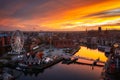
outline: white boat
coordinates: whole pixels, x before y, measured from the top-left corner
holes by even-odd
[[[23,67],[27,67],[29,65],[27,65],[20,63],[18,65]]]
[[[3,73],[2,77],[3,75],[3,79],[1,80],[15,80],[15,78],[11,75],[5,72],[6,73]]]

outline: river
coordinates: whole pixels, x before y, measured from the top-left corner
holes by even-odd
[[[68,64],[70,65],[59,63],[39,73],[33,74],[35,73],[28,73],[30,74],[26,73],[25,74],[23,73],[18,71],[16,75],[18,74],[20,76],[16,79],[19,80],[100,80],[101,75],[102,67],[95,67],[94,70],[92,70],[90,65],[73,64]],[[82,46],[81,49],[74,55],[77,55],[89,58],[97,59],[99,57],[101,61],[106,61],[106,56],[105,58],[104,53],[101,52],[96,49],[96,50],[89,49],[85,47]],[[86,61],[82,60],[84,61],[80,60],[81,62],[86,63]]]

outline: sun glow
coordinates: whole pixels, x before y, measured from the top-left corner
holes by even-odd
[[[120,15],[120,1],[118,0],[97,0],[91,0],[87,1],[81,0],[74,0],[76,1],[70,0],[69,1],[67,0],[63,1],[59,0],[57,0],[53,2],[48,1],[40,6],[36,3],[35,2],[36,6],[34,5],[35,6],[23,2],[18,4],[18,7],[16,4],[16,8],[13,6],[8,7],[7,6],[8,10],[4,9],[1,9],[0,11],[1,15],[0,20],[0,28],[4,30],[5,29],[13,30],[16,29],[20,28],[22,30],[34,30],[32,29],[39,30],[54,30],[58,31],[60,30],[64,31],[69,30],[71,31],[76,30],[85,30],[86,28],[91,29],[97,29],[98,26],[102,26],[104,28],[115,29],[119,29]],[[9,8],[10,8],[11,11],[9,11]],[[61,4],[58,3],[60,2]],[[21,27],[19,26],[22,25]],[[107,27],[110,26],[112,27]],[[116,26],[118,27],[115,27]]]

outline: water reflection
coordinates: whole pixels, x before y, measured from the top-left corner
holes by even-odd
[[[96,67],[95,70],[91,70],[91,67],[89,66],[83,65],[73,64],[67,65],[59,63],[59,64],[56,65],[52,67],[45,70],[44,73],[39,73],[38,76],[32,75],[26,75],[22,74],[17,80],[99,80],[100,78],[100,76],[102,68]]]
[[[107,59],[104,54],[104,53],[97,50],[98,49],[94,50],[90,49],[86,47],[84,47],[82,46],[80,50],[74,55],[79,56],[80,56],[89,58],[94,59],[100,58],[100,61],[106,61]]]
[[[27,73],[23,73],[17,80],[100,80],[100,76],[102,69],[102,67],[95,67],[95,69],[93,70],[91,70],[91,66],[89,65],[73,64],[68,64],[70,65],[60,63],[58,64],[53,66],[47,69],[42,72],[40,72],[36,75],[31,73],[32,74],[28,73],[30,74]],[[103,53],[98,51],[99,50],[92,50],[88,49],[85,47],[81,47],[81,49],[74,55],[78,55],[81,56],[95,59],[99,57],[100,57],[101,60],[104,61],[106,60],[106,58]],[[83,63],[87,61],[83,60],[80,60],[80,62],[84,62]]]
[[[89,65],[73,64],[68,64],[70,65],[59,63],[49,68],[42,71],[33,72],[29,72],[28,74],[28,72],[14,71],[14,74],[20,74],[19,77],[18,75],[16,80],[100,80],[101,73],[102,69],[102,67],[95,67],[95,69],[93,70],[91,70],[91,66]],[[99,50],[95,50],[87,49],[87,48],[82,46],[81,49],[74,55],[77,55],[89,58],[98,59],[96,58],[100,57],[100,60],[105,61],[106,61],[106,56],[105,58],[104,53],[97,51]],[[80,62],[86,63],[86,61],[84,60],[80,60]]]

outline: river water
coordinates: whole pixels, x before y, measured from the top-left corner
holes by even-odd
[[[101,75],[102,67],[95,67],[94,70],[92,70],[90,65],[73,64],[68,64],[70,65],[59,63],[39,73],[28,73],[30,74],[26,73],[26,74],[22,72],[15,72],[17,76],[18,75],[19,75],[17,79],[18,80],[100,80]],[[103,55],[105,54],[97,50],[88,49],[88,48],[82,46],[81,48],[75,55],[89,58],[96,59],[99,57],[101,61],[106,61],[106,57]],[[86,61],[82,60],[78,60],[81,62],[86,63]]]

